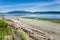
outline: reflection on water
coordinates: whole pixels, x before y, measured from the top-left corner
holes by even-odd
[[[36,17],[47,18],[60,18],[60,14],[30,14],[22,16],[23,17]]]
[[[56,14],[58,13],[54,14],[53,13],[49,14],[50,13],[46,14],[47,13],[44,14],[40,13],[42,14],[36,13],[35,14],[29,13],[22,13],[24,14],[21,13],[17,14],[19,13],[14,13],[10,14],[12,13],[8,14],[7,13],[3,14],[0,14],[1,15],[17,15],[23,17],[36,17],[40,18],[38,17],[43,18],[60,18],[60,14]]]

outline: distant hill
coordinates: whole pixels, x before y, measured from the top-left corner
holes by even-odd
[[[4,13],[0,13],[0,15],[4,14],[8,14],[17,15],[22,15],[33,14],[60,14],[60,11],[53,11],[41,12],[35,12],[23,11],[9,11],[11,12]]]
[[[12,12],[7,12],[10,13],[32,13],[28,11],[10,11]]]
[[[35,13],[46,14],[60,14],[60,11],[49,11],[45,12],[33,12]]]
[[[35,12],[23,11],[12,11],[7,13],[38,13],[42,14],[40,13],[45,14],[56,14],[56,13],[60,14],[60,11],[53,11],[41,12]]]
[[[31,14],[31,12],[25,11],[9,11],[11,12],[1,13],[0,14],[1,15],[26,15],[24,14],[28,15],[26,14]]]

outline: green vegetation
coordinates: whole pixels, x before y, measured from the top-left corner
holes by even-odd
[[[40,20],[49,21],[57,23],[60,23],[60,19],[56,18],[40,18],[28,17],[24,17],[22,18],[34,19]]]
[[[8,23],[7,23],[2,19],[0,19],[0,40],[4,40],[4,36],[8,34],[9,30]]]
[[[21,39],[22,40],[26,40],[26,38],[21,30],[19,34]]]
[[[21,40],[26,40],[26,38],[23,32],[21,31],[18,32],[18,28],[14,28],[14,33],[18,33],[19,36]]]
[[[23,17],[23,18],[34,19],[36,18],[33,17]]]
[[[52,18],[40,18],[37,20],[42,20],[49,21],[57,23],[60,23],[60,19]]]

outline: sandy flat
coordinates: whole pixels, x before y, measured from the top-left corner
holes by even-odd
[[[60,24],[51,22],[50,21],[46,21],[38,20],[40,21],[32,19],[28,19],[20,18],[20,20],[27,24],[28,26],[28,24],[35,25],[39,28],[42,29],[47,32],[54,32],[54,34],[50,34],[54,37],[55,40],[60,40]]]
[[[49,21],[44,21],[40,20],[30,19],[20,18],[19,17],[20,21],[17,20],[19,24],[20,22],[21,26],[23,24],[23,26],[25,26],[24,24],[26,24],[26,25],[27,26],[32,28],[36,28],[40,30],[42,29],[43,31],[50,32],[55,32],[52,34],[50,33],[47,35],[52,36],[53,36],[55,40],[60,40],[60,24],[51,22]],[[14,20],[15,20],[15,19],[14,18]]]
[[[36,25],[37,26],[47,31],[47,30],[55,32],[60,34],[60,24],[51,22],[49,21],[44,21],[40,20],[40,21],[32,19],[21,19],[20,17],[20,20],[28,24]]]

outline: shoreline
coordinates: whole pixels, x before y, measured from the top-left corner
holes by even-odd
[[[23,17],[21,18],[33,19],[39,20],[48,21],[56,23],[59,23],[60,25],[60,18],[41,18],[29,17]]]

